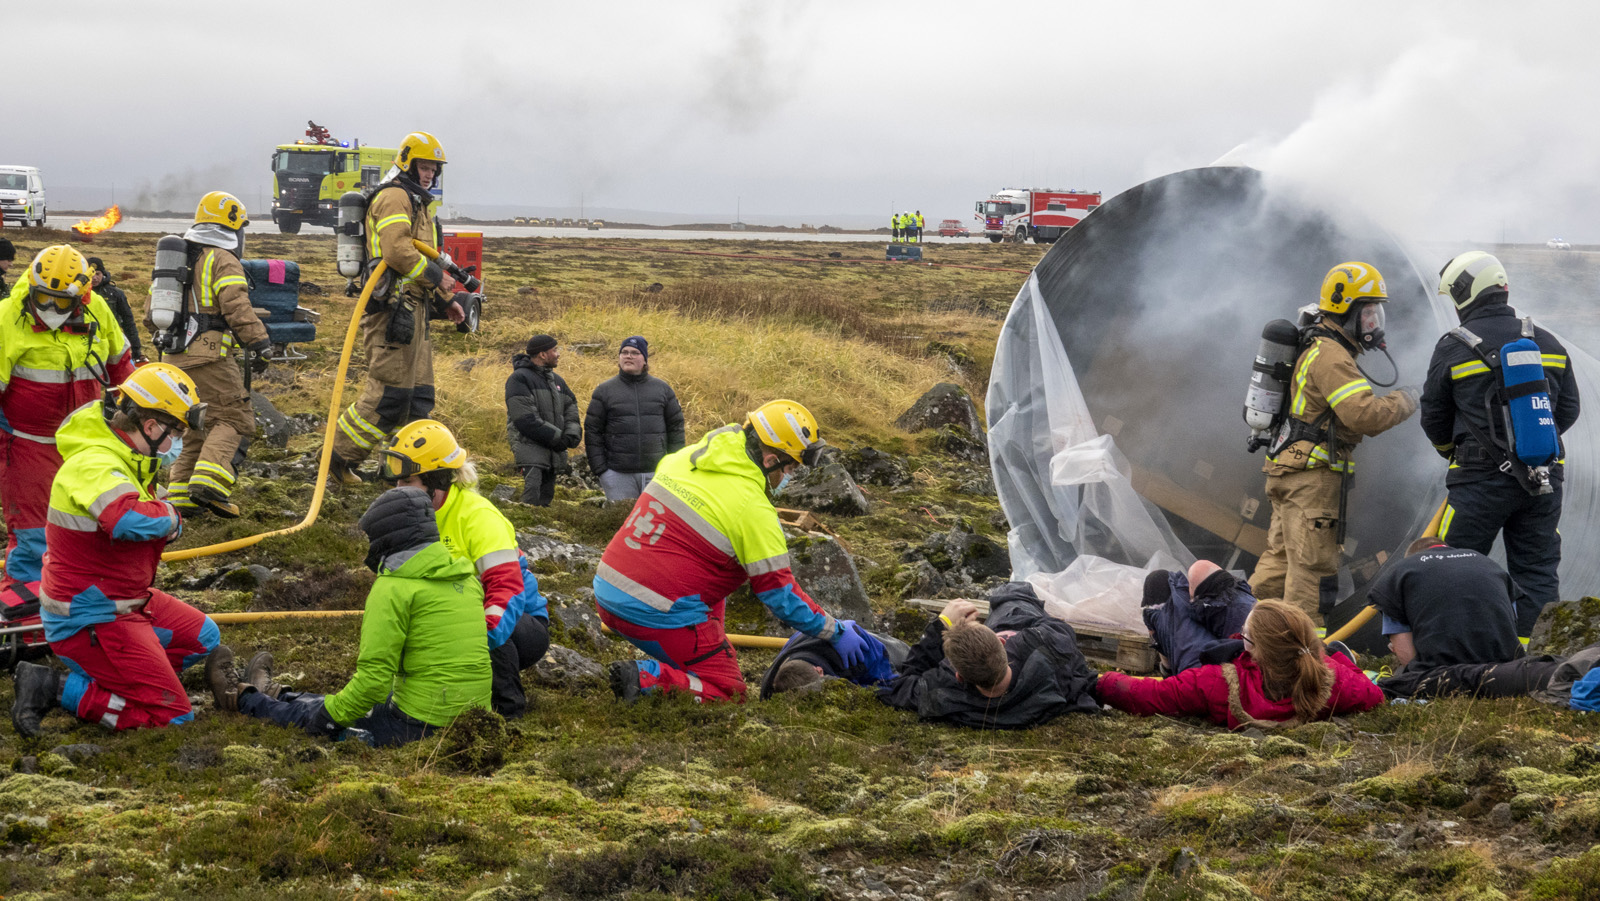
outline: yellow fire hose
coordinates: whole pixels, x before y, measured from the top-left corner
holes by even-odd
[[[737,647],[752,648],[781,649],[789,639],[777,637],[737,634],[730,634],[725,636],[731,646]],[[608,626],[602,625],[602,632],[607,636],[619,639],[623,637],[617,633]]]
[[[1369,605],[1361,610],[1334,633],[1326,637],[1325,641],[1343,640],[1356,632],[1378,613],[1377,607]],[[1424,532],[1424,536],[1431,535],[1436,535],[1444,514],[1448,501],[1442,502]]]

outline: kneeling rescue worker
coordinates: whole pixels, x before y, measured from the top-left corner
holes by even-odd
[[[9,533],[4,584],[38,581],[46,543],[46,521],[52,480],[62,463],[55,432],[73,411],[101,396],[105,387],[127,378],[134,370],[129,347],[107,303],[91,290],[91,271],[81,252],[64,243],[40,250],[9,295],[0,304],[0,496],[4,502],[4,522]]]
[[[435,248],[439,240],[429,206],[434,200],[430,190],[447,160],[441,144],[430,134],[418,131],[405,137],[394,161],[396,174],[373,194],[364,219],[368,260],[364,276],[369,279],[378,262],[387,264],[363,314],[361,331],[369,371],[360,397],[339,417],[330,470],[332,481],[349,485],[361,481],[353,469],[402,425],[430,416],[435,401],[429,321],[430,309],[436,309],[457,324],[465,318],[460,304],[451,300],[456,279],[415,247],[413,239]]]
[[[730,424],[663,458],[626,521],[605,549],[593,583],[601,621],[654,659],[613,663],[609,672],[613,691],[624,701],[654,690],[691,692],[700,700],[742,699],[748,690],[723,625],[726,596],[748,580],[757,598],[787,626],[810,636],[831,640],[846,667],[863,662],[865,642],[854,621],[836,620],[810,599],[793,578],[784,531],[766,492],[781,487],[796,467],[814,465],[824,445],[815,419],[806,408],[790,400],[775,400],[748,414],[744,427]]]
[[[256,430],[252,404],[235,357],[243,345],[247,363],[256,373],[265,370],[272,346],[267,331],[252,306],[242,260],[247,213],[241,202],[231,194],[214,190],[203,197],[197,206],[194,225],[183,236],[192,249],[191,280],[184,293],[183,326],[166,337],[165,359],[184,371],[196,385],[200,401],[207,405],[207,425],[193,434],[169,474],[169,498],[185,516],[208,510],[226,518],[238,518],[240,510],[230,499],[237,477],[237,467],[243,462]]]
[[[1517,634],[1529,636],[1542,607],[1560,600],[1558,573],[1562,544],[1558,529],[1563,496],[1564,464],[1559,437],[1552,443],[1557,452],[1542,486],[1529,479],[1528,467],[1513,454],[1517,436],[1506,434],[1508,404],[1500,365],[1515,360],[1516,353],[1500,359],[1502,347],[1524,338],[1536,344],[1541,370],[1527,387],[1543,389],[1538,416],[1551,418],[1558,437],[1577,421],[1580,407],[1578,385],[1565,348],[1552,333],[1520,318],[1508,302],[1508,279],[1501,261],[1486,252],[1474,251],[1457,256],[1442,269],[1439,293],[1451,297],[1462,327],[1444,335],[1435,347],[1423,388],[1421,425],[1437,451],[1452,461],[1447,475],[1448,501],[1437,535],[1451,546],[1488,555],[1498,535],[1503,535],[1508,573],[1530,603],[1516,603]]]
[[[472,563],[483,588],[483,605],[493,672],[493,708],[504,717],[513,718],[525,713],[526,699],[520,673],[541,660],[549,646],[547,603],[538,589],[538,582],[516,540],[515,527],[493,504],[475,491],[476,469],[447,427],[435,420],[420,420],[402,427],[382,453],[381,476],[399,486],[424,490],[435,513],[440,539],[454,558]]]
[[[205,410],[189,377],[172,364],[156,363],[140,367],[119,386],[113,409],[96,400],[76,410],[55,436],[65,460],[51,487],[47,532],[49,547],[40,593],[41,616],[49,646],[69,672],[27,662],[17,665],[12,721],[21,735],[37,736],[44,713],[59,705],[81,719],[118,730],[183,723],[193,719],[192,707],[177,674],[205,657],[219,642],[219,630],[207,615],[151,586],[166,543],[181,534],[181,516],[171,503],[156,496],[158,467],[177,458],[185,431],[203,429]]]
[[[1352,452],[1363,436],[1376,436],[1408,418],[1417,408],[1417,390],[1403,387],[1380,398],[1356,365],[1356,354],[1384,347],[1386,288],[1380,272],[1368,263],[1346,262],[1333,267],[1324,278],[1310,345],[1304,345],[1294,365],[1286,423],[1268,448],[1263,470],[1272,510],[1266,548],[1249,580],[1258,598],[1281,598],[1314,617],[1332,607],[1347,511],[1346,498],[1354,472]]]

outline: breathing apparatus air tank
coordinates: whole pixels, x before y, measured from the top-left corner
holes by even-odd
[[[352,279],[360,276],[366,260],[366,252],[364,236],[364,223],[367,207],[367,200],[361,193],[352,191],[343,194],[338,201],[338,225],[336,229],[337,248],[336,252],[337,268],[340,275]]]
[[[1272,429],[1281,419],[1294,363],[1299,351],[1300,329],[1292,322],[1280,318],[1266,324],[1253,366],[1242,416],[1253,433],[1246,446],[1251,453],[1268,443]]]
[[[187,242],[179,236],[168,235],[158,239],[150,296],[150,316],[158,335],[167,332],[177,321],[183,309],[184,293],[188,279],[187,264]]]

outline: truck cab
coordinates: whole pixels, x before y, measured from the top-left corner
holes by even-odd
[[[37,226],[44,226],[47,218],[47,208],[45,191],[40,170],[35,167],[11,165],[0,165],[0,216],[5,222]]]
[[[272,157],[271,167],[274,175],[272,218],[282,233],[297,234],[305,223],[332,228],[338,225],[338,198],[346,192],[364,190],[380,183],[389,170],[397,153],[396,149],[364,146],[358,141],[335,141],[319,143],[300,141],[294,144],[278,145]],[[430,188],[434,197],[429,210],[436,210],[442,199],[444,177],[442,171]]]

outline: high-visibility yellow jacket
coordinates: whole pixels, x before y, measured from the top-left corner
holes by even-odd
[[[1382,397],[1376,396],[1370,383],[1360,372],[1349,348],[1340,338],[1324,332],[1300,355],[1294,367],[1288,400],[1288,415],[1304,423],[1314,424],[1331,408],[1330,424],[1336,432],[1336,455],[1330,457],[1328,444],[1302,440],[1293,443],[1265,461],[1262,472],[1273,475],[1325,467],[1336,472],[1350,472],[1355,468],[1350,455],[1363,436],[1375,436],[1404,421],[1416,410],[1416,399],[1405,391],[1394,391]]]
[[[0,429],[17,437],[45,444],[55,444],[57,430],[73,410],[101,396],[102,388],[97,373],[116,385],[134,372],[129,346],[110,308],[99,295],[91,293],[80,320],[66,323],[61,329],[50,329],[37,320],[25,305],[30,283],[24,277],[0,304]]]
[[[484,590],[483,604],[490,647],[498,647],[508,639],[523,613],[548,618],[547,604],[539,591],[537,579],[517,543],[515,529],[511,523],[490,501],[468,488],[453,484],[444,503],[436,512],[436,521],[442,541],[453,557],[472,563]]]

